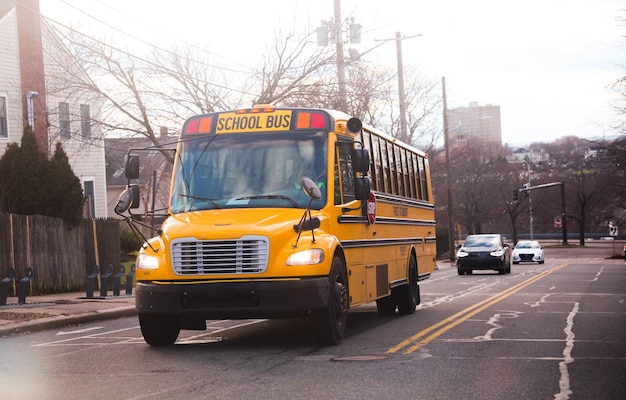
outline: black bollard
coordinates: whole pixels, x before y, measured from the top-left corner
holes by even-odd
[[[107,296],[108,288],[108,278],[112,276],[113,272],[113,267],[110,263],[106,268],[105,272],[101,275],[101,280],[100,295],[101,297],[105,297]]]
[[[92,273],[87,276],[86,287],[86,298],[93,298],[94,296],[94,292],[96,284],[96,281],[99,274],[100,269],[98,265],[94,265],[93,269],[92,267]]]
[[[28,267],[26,271],[26,275],[19,281],[18,292],[18,304],[22,305],[26,303],[26,295],[29,289],[29,284],[32,279],[34,275],[34,271],[33,267]]]
[[[125,270],[124,264],[119,266],[119,272],[114,275],[113,276],[113,294],[114,296],[118,296],[120,295],[121,283],[121,277],[124,276]]]
[[[125,281],[126,287],[126,292],[127,296],[132,294],[133,284],[135,272],[135,264],[132,264],[129,272],[126,276],[126,283]]]
[[[9,283],[13,281],[15,278],[15,270],[12,266],[8,270],[7,276],[0,281],[0,306],[5,305],[7,304],[8,290]]]

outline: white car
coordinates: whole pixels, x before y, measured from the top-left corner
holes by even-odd
[[[536,241],[527,240],[523,240],[518,242],[513,250],[512,255],[512,260],[513,264],[518,264],[521,262],[536,262],[540,264],[543,264],[545,260],[543,247]]]

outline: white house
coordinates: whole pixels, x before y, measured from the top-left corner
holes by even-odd
[[[0,156],[4,153],[8,144],[15,142],[20,143],[25,125],[32,126],[41,149],[49,158],[53,153],[57,142],[61,142],[75,175],[80,179],[86,199],[85,218],[108,218],[104,142],[99,126],[93,122],[100,109],[97,99],[76,91],[71,92],[66,88],[59,72],[68,68],[67,61],[62,67],[56,60],[68,60],[68,55],[61,43],[47,24],[43,23],[39,11],[39,0],[21,0],[17,2],[9,0],[0,0],[0,87]]]

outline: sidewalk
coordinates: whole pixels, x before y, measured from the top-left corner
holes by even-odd
[[[0,306],[0,337],[79,324],[106,319],[112,319],[136,315],[134,295],[127,295],[86,298],[83,291],[82,293],[70,293],[35,296],[26,296],[26,304],[18,305],[18,297],[7,297],[7,305]]]

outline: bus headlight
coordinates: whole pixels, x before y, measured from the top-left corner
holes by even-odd
[[[295,253],[291,255],[287,258],[286,264],[290,266],[307,265],[319,264],[324,261],[324,254],[323,250],[319,249],[310,249]]]
[[[157,258],[146,254],[139,254],[137,258],[136,264],[136,268],[142,270],[155,270],[159,267]]]

